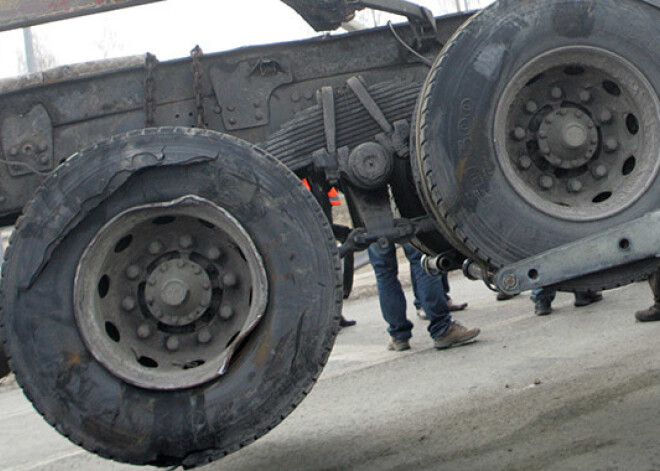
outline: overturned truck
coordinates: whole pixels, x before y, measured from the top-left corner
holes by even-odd
[[[208,55],[196,47],[189,58],[161,63],[153,55],[64,67],[0,82],[0,215],[5,224],[15,224],[3,269],[0,336],[19,384],[45,419],[77,444],[104,457],[136,464],[197,466],[222,457],[256,440],[283,420],[307,395],[325,365],[338,329],[342,298],[341,257],[371,244],[410,241],[427,254],[427,269],[440,271],[460,268],[507,293],[551,285],[564,290],[607,289],[645,278],[658,269],[657,211],[660,200],[660,65],[652,53],[660,36],[660,6],[651,0],[500,0],[480,12],[434,18],[427,9],[401,0],[284,0],[318,30],[331,30],[350,20],[357,8],[371,7],[408,16],[409,23]],[[146,1],[76,1],[63,10],[49,4],[2,2],[2,30]],[[344,194],[354,227],[333,226],[326,194],[333,185]]]

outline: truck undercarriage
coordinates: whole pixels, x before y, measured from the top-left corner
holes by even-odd
[[[342,293],[340,256],[375,243],[411,242],[430,256],[431,269],[454,270],[468,260],[480,278],[507,293],[549,285],[566,290],[602,290],[643,279],[658,270],[657,215],[660,186],[660,67],[651,54],[660,32],[657,4],[636,0],[498,2],[475,14],[429,18],[425,9],[401,1],[286,2],[319,30],[338,26],[365,5],[408,15],[408,24],[213,54],[194,48],[190,58],[162,63],[151,55],[65,67],[0,82],[0,215],[5,224],[16,224],[3,268],[0,334],[15,377],[44,418],[74,442],[105,457],[136,464],[199,466],[251,443],[283,420],[309,392],[325,364],[339,326]],[[353,225],[349,230],[333,225],[324,195],[334,185],[345,195]],[[76,10],[5,16],[4,29],[87,12],[83,1]],[[312,193],[301,184],[302,177],[310,182]]]

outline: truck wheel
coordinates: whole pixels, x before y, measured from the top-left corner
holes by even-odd
[[[197,466],[235,451],[269,431],[294,409],[312,387],[328,357],[338,329],[342,292],[339,260],[332,231],[315,199],[292,173],[268,154],[238,139],[211,132],[177,128],[143,130],[114,138],[74,155],[48,179],[27,208],[12,237],[3,276],[2,330],[18,381],[45,419],[76,443],[104,457],[136,464]]]
[[[495,268],[626,222],[657,208],[660,200],[660,99],[660,63],[654,59],[652,42],[660,35],[660,10],[642,2],[630,0],[577,1],[569,0],[534,2],[500,1],[471,18],[454,36],[433,67],[421,94],[420,115],[416,125],[418,164],[424,177],[420,189],[440,226],[451,232],[448,239],[460,241],[463,252]],[[658,265],[654,260],[600,275],[583,286],[591,289],[613,287],[645,276]],[[580,288],[578,281],[570,286]]]

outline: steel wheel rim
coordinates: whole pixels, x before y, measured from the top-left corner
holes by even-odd
[[[144,388],[164,390],[187,388],[205,383],[224,374],[234,353],[245,338],[261,320],[267,304],[268,285],[263,261],[254,243],[245,229],[228,211],[205,199],[190,195],[169,202],[143,205],[126,210],[104,225],[85,249],[78,266],[74,286],[74,312],[80,333],[91,354],[112,373],[127,382]]]
[[[660,102],[651,84],[633,64],[609,51],[589,46],[573,46],[555,49],[535,58],[520,69],[504,90],[495,112],[494,135],[497,158],[505,176],[516,192],[532,206],[553,217],[573,221],[592,221],[612,216],[623,211],[642,197],[656,179],[660,166]]]

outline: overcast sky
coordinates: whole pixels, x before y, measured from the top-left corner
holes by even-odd
[[[58,65],[151,52],[161,60],[185,57],[197,43],[207,53],[221,51],[243,46],[300,39],[318,35],[292,10],[278,0],[167,0],[162,2],[43,25],[32,28],[35,39],[48,50]],[[22,30],[0,33],[0,77],[14,76],[20,73],[24,44]],[[437,15],[456,11],[458,5],[465,9],[466,0],[421,0],[416,2],[428,7]],[[493,0],[467,0],[468,7],[475,8],[489,4]],[[371,20],[371,15],[362,13],[363,22]]]

